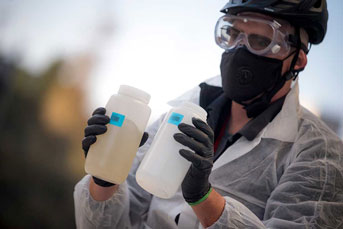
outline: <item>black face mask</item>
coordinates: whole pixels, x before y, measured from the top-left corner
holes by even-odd
[[[256,55],[248,51],[245,47],[227,51],[223,53],[220,68],[221,68],[222,84],[224,92],[230,99],[239,103],[252,99],[271,88],[281,76],[281,73],[283,61]]]
[[[289,57],[292,53],[282,60],[274,59],[256,55],[248,51],[245,46],[224,52],[222,56],[221,65],[220,63],[223,90],[225,95],[232,100],[245,106],[244,108],[247,110],[248,117],[255,117],[268,107],[272,96],[283,86],[286,80],[291,78],[288,71],[287,76],[281,76],[283,61]],[[243,102],[253,99],[260,94],[264,94],[260,98],[255,100],[248,104]]]

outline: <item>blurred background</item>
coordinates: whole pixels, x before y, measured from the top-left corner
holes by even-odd
[[[75,228],[74,217],[73,194],[74,185],[84,176],[84,157],[81,148],[81,142],[86,121],[96,107],[104,106],[111,95],[117,92],[119,85],[126,84],[134,86],[149,92],[152,97],[150,105],[153,111],[150,122],[157,118],[161,113],[169,109],[166,102],[192,88],[204,80],[219,74],[219,64],[222,51],[214,42],[214,28],[216,21],[222,14],[218,12],[227,0],[206,1],[202,0],[147,0],[143,1],[105,0],[42,1],[36,0],[0,0],[0,178],[0,228]],[[302,104],[319,116],[343,139],[343,47],[342,42],[343,4],[342,0],[329,0],[328,5],[330,15],[327,36],[321,45],[312,47],[308,57],[308,65],[305,71],[300,74],[300,91]]]

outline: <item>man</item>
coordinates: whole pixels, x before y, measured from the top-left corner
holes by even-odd
[[[135,180],[135,173],[157,130],[162,121],[163,117],[148,128],[149,139],[139,150],[128,178],[124,184],[115,185],[87,175],[77,185],[74,193],[76,212],[76,220],[78,228],[196,228],[200,226],[212,228],[338,228],[343,225],[343,142],[315,116],[299,105],[297,74],[305,68],[307,62],[308,44],[319,44],[325,36],[328,14],[325,0],[230,0],[222,10],[225,15],[218,20],[216,27],[216,43],[225,50],[221,63],[221,78],[215,77],[170,103],[176,105],[186,100],[200,104],[208,113],[207,123],[193,118],[193,125],[179,124],[180,133],[174,135],[175,140],[186,147],[178,152],[192,164],[177,194],[169,200],[161,199],[151,195],[138,186]],[[96,140],[95,135],[104,133],[109,120],[103,108],[99,108],[93,114],[85,131],[86,135],[83,141],[83,148],[86,154],[89,148]]]

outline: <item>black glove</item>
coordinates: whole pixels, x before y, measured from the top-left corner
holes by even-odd
[[[188,203],[193,204],[204,198],[209,192],[211,188],[211,184],[210,184],[208,179],[212,169],[213,165],[214,149],[213,150],[214,135],[213,130],[206,123],[201,120],[196,118],[192,118],[192,122],[194,126],[182,123],[177,126],[182,133],[178,133],[174,134],[174,139],[178,142],[190,148],[193,152],[189,150],[183,149],[179,150],[180,155],[192,163],[190,168],[187,173],[183,181],[181,186],[184,198]]]
[[[88,125],[84,130],[85,136],[82,141],[82,148],[84,152],[86,158],[88,152],[91,145],[95,143],[97,139],[95,135],[99,135],[104,134],[107,130],[106,124],[108,124],[110,120],[110,118],[109,117],[105,115],[106,111],[106,109],[101,107],[96,109],[93,113],[91,118],[89,118],[88,123],[87,121]],[[105,187],[113,186],[115,184],[100,179],[93,176],[93,179],[96,184]],[[145,145],[144,144],[149,136],[147,132],[144,132],[144,133],[139,146]]]

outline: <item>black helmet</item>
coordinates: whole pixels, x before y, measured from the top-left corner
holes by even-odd
[[[278,18],[286,20],[294,26],[297,26],[305,29],[309,36],[309,42],[313,44],[319,44],[323,40],[326,33],[327,27],[328,16],[327,5],[326,0],[230,0],[224,7],[221,12],[235,15],[241,12],[256,12],[269,15]]]

